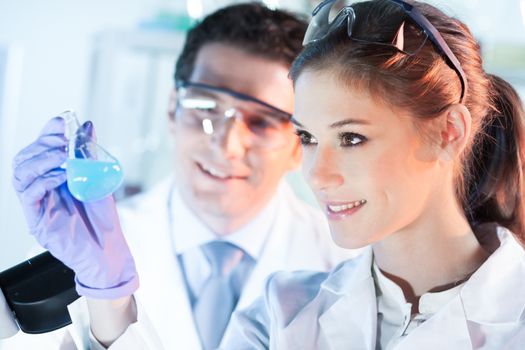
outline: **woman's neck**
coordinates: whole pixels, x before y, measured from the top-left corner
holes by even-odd
[[[373,245],[374,257],[379,268],[392,280],[402,288],[408,301],[415,302],[420,295],[430,291],[444,290],[462,281],[480,266],[485,261],[489,254],[483,249],[476,238],[459,206],[451,205],[432,210],[431,215],[422,216],[418,221]]]

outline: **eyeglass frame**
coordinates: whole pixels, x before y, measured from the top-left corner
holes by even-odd
[[[175,80],[175,89],[178,90],[182,88],[189,88],[193,87],[220,93],[226,94],[241,101],[252,102],[267,108],[276,113],[276,115],[271,117],[275,117],[276,120],[285,124],[292,122],[292,114],[285,111],[268,103],[250,95],[232,90],[228,88],[211,85],[204,83],[196,82],[180,79]],[[282,118],[278,116],[282,114]]]
[[[427,18],[413,6],[401,0],[386,0],[399,6],[404,12],[423,32],[432,43],[434,47],[450,68],[454,70],[459,77],[462,89],[460,99],[460,103],[464,102],[468,86],[466,76],[459,61],[437,29],[433,26]],[[352,29],[349,24],[349,15],[352,14],[352,24],[355,23],[355,12],[351,4],[343,7],[338,13],[332,22],[333,23],[344,10],[347,23],[347,33],[350,39],[352,39]],[[338,0],[324,0],[312,12],[313,19],[323,7]],[[303,46],[316,41],[320,40],[330,33],[330,28],[322,37],[313,39],[308,41],[303,41]],[[344,17],[339,24],[335,26],[332,30],[339,27],[344,22]],[[327,25],[331,25],[327,18]]]
[[[203,83],[184,80],[175,80],[175,87],[178,91],[179,88],[186,88],[190,87],[201,88],[213,91],[224,93],[240,100],[245,101],[253,102],[259,104],[285,116],[282,120],[290,121],[292,117],[292,114],[285,111],[266,102],[252,96],[232,90],[228,88],[220,87]]]

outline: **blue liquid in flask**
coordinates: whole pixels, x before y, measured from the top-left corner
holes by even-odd
[[[65,120],[66,126],[66,138],[69,140],[67,149],[68,153],[68,157],[66,164],[67,185],[70,192],[77,200],[85,202],[96,201],[111,195],[123,183],[123,173],[122,168],[118,160],[96,143],[89,126],[85,124],[81,126],[74,111],[69,110],[59,114]]]
[[[77,158],[67,160],[67,183],[69,190],[74,197],[79,200],[85,202],[96,201],[111,195],[123,183],[123,173],[119,161],[111,162],[88,159]]]

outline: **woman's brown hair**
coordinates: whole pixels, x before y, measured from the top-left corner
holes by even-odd
[[[440,33],[460,63],[469,85],[461,102],[468,108],[472,116],[472,131],[469,142],[457,167],[456,182],[457,198],[472,226],[486,222],[496,222],[510,229],[525,243],[524,191],[523,172],[525,152],[524,136],[525,118],[522,102],[512,86],[499,77],[484,72],[479,45],[467,27],[460,21],[445,14],[431,5],[414,1],[407,1],[422,13]],[[308,44],[293,63],[290,74],[295,82],[303,71],[332,71],[335,78],[345,85],[365,91],[394,107],[410,111],[420,124],[439,116],[450,106],[460,102],[462,89],[459,77],[428,39],[424,45],[415,55],[408,55],[388,47],[352,40],[348,36],[346,26],[341,26],[321,40]],[[389,0],[372,0],[353,5],[356,15],[355,31],[374,33],[379,38],[383,35],[392,35],[392,31],[399,27],[399,18],[395,18],[400,9]],[[404,38],[405,42],[418,40],[418,34],[407,31]]]

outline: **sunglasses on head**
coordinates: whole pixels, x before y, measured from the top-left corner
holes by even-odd
[[[366,13],[360,13],[359,9],[364,2],[353,2],[341,0],[325,0],[315,8],[304,38],[303,45],[320,40],[342,26],[346,26],[347,36],[354,41],[391,47],[407,55],[415,55],[429,39],[436,51],[442,56],[445,61],[456,73],[460,80],[462,89],[459,102],[463,102],[467,89],[467,83],[466,76],[458,60],[436,28],[412,5],[400,0],[386,0],[382,2],[395,6],[395,16],[399,16],[399,24],[392,32],[390,36],[386,38],[378,33],[366,32],[356,27],[356,23],[361,19],[357,16],[370,15]],[[405,32],[413,29],[417,31],[415,36],[411,35],[411,41],[405,41]],[[369,20],[368,16],[361,20]]]

